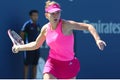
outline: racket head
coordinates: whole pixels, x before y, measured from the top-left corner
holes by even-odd
[[[15,45],[23,45],[24,43],[23,39],[13,30],[9,29],[8,32],[8,34],[14,46]]]

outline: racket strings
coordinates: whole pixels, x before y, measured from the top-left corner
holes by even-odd
[[[15,43],[24,44],[23,40],[22,39],[15,31],[11,31],[11,33],[14,38],[17,42]]]

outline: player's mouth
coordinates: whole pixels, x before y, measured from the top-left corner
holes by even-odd
[[[55,22],[59,19],[54,19],[54,23]]]

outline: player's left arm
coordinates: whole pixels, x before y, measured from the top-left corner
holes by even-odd
[[[95,40],[97,45],[101,51],[102,50],[105,48],[103,47],[107,45],[106,44],[103,40],[102,41],[96,30],[91,24],[81,23],[73,21],[67,21],[68,24],[70,29],[73,30],[87,30],[91,33]]]

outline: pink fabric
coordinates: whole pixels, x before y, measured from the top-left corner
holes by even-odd
[[[60,11],[61,10],[59,5],[58,4],[54,4],[52,5],[50,5],[47,9],[46,7],[45,11],[51,13],[58,11]]]
[[[61,79],[69,79],[75,77],[78,73],[80,69],[80,64],[77,58],[74,57],[74,38],[73,34],[69,35],[64,35],[62,32],[62,20],[60,20],[58,24],[56,29],[55,30],[51,30],[50,22],[49,24],[48,24],[46,37],[46,41],[50,48],[49,55],[49,56],[46,62],[43,73],[46,74],[44,73],[49,73],[56,77],[56,78]]]
[[[46,41],[49,47],[50,47],[49,56],[57,60],[64,61],[68,61],[73,59],[74,57],[74,35],[73,34],[69,35],[64,35],[62,32],[62,20],[60,20],[58,24],[56,29],[55,30],[51,30],[50,25],[49,23],[48,25],[46,37]]]
[[[77,58],[72,59],[74,60],[66,61],[61,61],[54,59],[50,57],[47,59],[47,61],[44,68],[43,74],[48,73],[52,74],[53,76],[59,79],[69,79],[77,76],[78,73],[80,69],[80,64]]]

